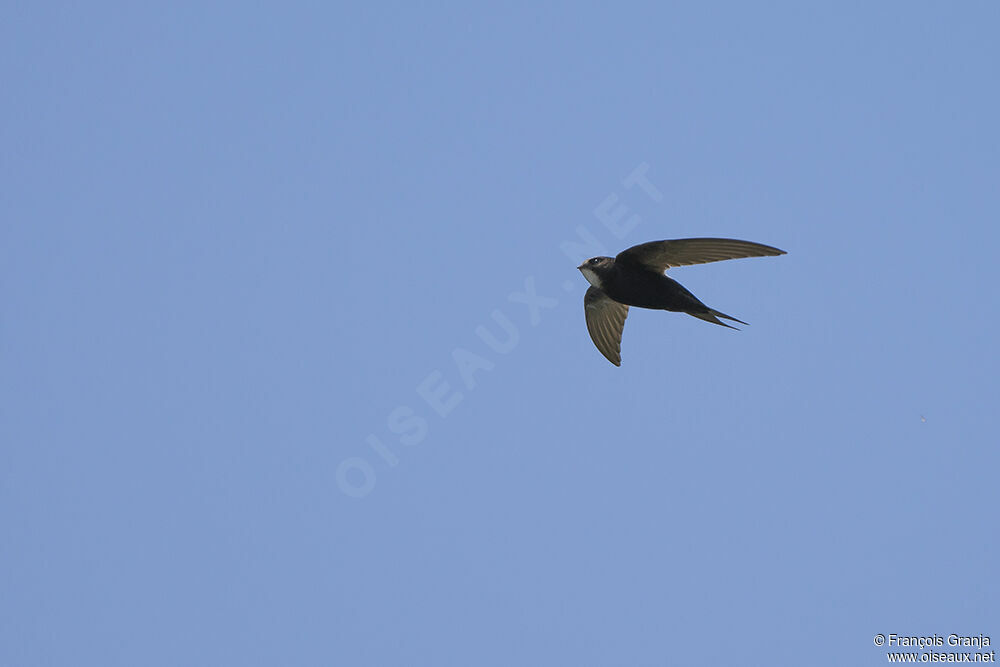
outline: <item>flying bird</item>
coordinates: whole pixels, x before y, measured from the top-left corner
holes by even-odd
[[[767,245],[741,240],[717,238],[691,238],[648,242],[631,247],[614,257],[596,257],[586,260],[578,268],[591,285],[584,296],[586,322],[589,334],[599,351],[616,366],[621,365],[620,342],[629,306],[686,313],[702,320],[730,328],[737,328],[723,322],[719,318],[743,324],[748,324],[707,306],[680,284],[664,274],[667,268],[741,258],[783,255],[785,251]]]

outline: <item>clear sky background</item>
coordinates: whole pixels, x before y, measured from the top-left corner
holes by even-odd
[[[988,1],[793,4],[514,4],[464,4],[8,3],[0,33],[0,220],[0,582],[0,665],[532,665],[885,664],[874,634],[987,634],[1000,644],[997,252],[1000,245],[1000,5]],[[624,331],[622,368],[611,366],[592,345],[583,323],[580,234],[611,254],[648,239],[731,236],[780,246],[789,255],[677,269],[671,274],[711,306],[752,323],[739,333],[678,314],[633,310]],[[630,180],[637,167],[661,197]],[[613,230],[600,217],[625,212]]]

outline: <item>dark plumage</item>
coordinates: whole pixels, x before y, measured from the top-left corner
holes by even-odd
[[[718,318],[746,324],[740,320],[708,307],[684,287],[664,274],[667,268],[739,258],[782,255],[786,252],[767,245],[741,240],[713,238],[694,238],[647,242],[628,249],[614,257],[593,257],[577,267],[591,284],[584,298],[587,327],[593,341],[601,353],[615,365],[620,366],[620,340],[629,306],[683,312],[703,320],[735,329]]]

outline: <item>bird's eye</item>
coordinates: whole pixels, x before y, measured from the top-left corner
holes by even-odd
[[[592,265],[596,265],[599,261],[599,259],[597,258],[593,258],[589,260],[589,263]]]

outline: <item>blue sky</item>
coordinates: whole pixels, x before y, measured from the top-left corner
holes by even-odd
[[[986,634],[1000,642],[997,511],[997,248],[1000,243],[1000,8],[994,3],[583,5],[576,3],[457,4],[15,3],[0,28],[3,82],[0,218],[0,554],[0,665],[455,665],[884,664],[873,635]],[[720,235],[778,245],[789,255],[676,269],[672,275],[709,305],[751,323],[738,333],[682,315],[633,309],[624,332],[621,369],[603,359],[587,336],[573,245],[586,237],[612,254],[643,240]],[[637,170],[661,196],[629,179]]]

